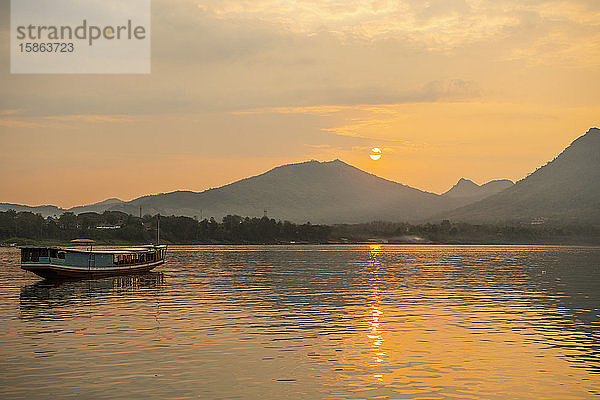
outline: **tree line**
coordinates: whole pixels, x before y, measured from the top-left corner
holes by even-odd
[[[451,222],[447,220],[436,223],[416,224],[384,222],[375,222],[360,224],[321,225],[308,223],[298,224],[266,217],[254,218],[229,215],[218,221],[213,218],[199,220],[183,216],[160,216],[160,233],[161,243],[181,244],[266,244],[289,243],[354,243],[358,242],[421,243],[487,243],[491,244],[512,243],[584,244],[600,244],[600,226],[559,226],[522,224],[482,225]],[[37,213],[8,211],[0,212],[0,244],[64,243],[76,238],[90,238],[102,244],[128,244],[157,243],[158,216],[147,215],[139,217],[116,211],[106,211],[102,213],[89,212],[76,215],[68,212],[56,217],[43,217]]]
[[[149,215],[139,217],[116,211],[106,211],[102,213],[87,212],[76,215],[68,211],[57,217],[46,217],[28,212],[17,212],[10,210],[5,212],[0,212],[0,242],[10,243],[31,242],[63,242],[78,238],[89,238],[101,243],[153,243],[157,242],[158,217]],[[272,243],[295,242],[322,243],[328,240],[332,228],[324,225],[302,224],[295,224],[266,217],[258,218],[241,217],[236,215],[228,215],[218,222],[213,218],[199,220],[183,216],[160,216],[160,243],[190,244],[195,243]]]

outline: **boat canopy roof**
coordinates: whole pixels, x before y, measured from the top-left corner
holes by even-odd
[[[80,238],[78,239],[74,239],[70,241],[71,244],[75,244],[75,245],[79,244],[84,245],[91,245],[95,244],[95,241],[91,239],[88,239]]]
[[[83,250],[79,248],[75,248],[63,247],[60,249],[67,251],[78,252],[104,254],[122,254],[141,253],[150,252],[168,247],[164,245],[158,246],[149,245],[147,246],[134,247],[124,248],[104,249],[100,250]]]
[[[118,254],[123,255],[135,253],[146,253],[162,249],[166,249],[167,245],[147,245],[143,246],[122,248],[118,248],[97,250],[86,250],[79,248],[74,248],[59,246],[27,246],[19,247],[22,249],[57,249],[55,250],[83,253],[108,254]]]

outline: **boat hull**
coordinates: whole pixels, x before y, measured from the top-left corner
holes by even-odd
[[[62,278],[87,278],[91,279],[109,276],[124,275],[147,272],[164,263],[164,259],[153,263],[113,268],[86,268],[52,264],[22,263],[21,268],[31,272],[45,279]]]

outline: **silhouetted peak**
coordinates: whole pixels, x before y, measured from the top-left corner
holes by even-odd
[[[584,146],[589,146],[600,147],[600,129],[594,127],[589,129],[587,133],[574,140],[571,144],[567,149],[575,147]]]
[[[464,178],[461,177],[454,187],[455,188],[468,188],[479,187],[479,185],[478,185],[471,180]]]
[[[313,160],[297,163],[287,164],[273,168],[271,171],[274,171],[282,169],[293,169],[306,167],[313,168],[341,167],[349,167],[353,168],[354,167],[344,162],[339,159],[337,159],[330,161],[319,161],[313,159]]]
[[[483,222],[490,221],[531,221],[536,218],[543,217],[555,223],[561,222],[591,224],[600,224],[599,204],[600,196],[598,185],[600,178],[600,128],[591,128],[583,135],[577,138],[553,160],[510,187],[493,196],[460,209],[447,215],[458,220]]]
[[[283,166],[299,166],[304,165],[317,166],[321,166],[325,167],[330,166],[348,166],[350,165],[346,163],[339,159],[337,159],[329,161],[322,161],[314,160],[315,159],[308,161],[295,164],[288,164]]]
[[[450,189],[442,195],[452,196],[450,197],[457,196],[462,196],[470,194],[480,187],[472,181],[468,179],[464,178],[460,178],[456,184]]]
[[[109,198],[107,199],[102,201],[96,204],[99,204],[97,205],[106,204],[121,203],[125,202],[123,200],[116,198]]]

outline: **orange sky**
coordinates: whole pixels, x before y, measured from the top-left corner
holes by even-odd
[[[116,197],[126,200],[145,194],[184,189],[197,191],[222,185],[285,163],[339,158],[369,172],[428,191],[444,192],[462,176],[480,183],[499,178],[520,179],[554,157],[574,139],[600,123],[600,3],[591,0],[539,1],[496,0],[376,1],[220,1],[217,6],[197,1],[156,0],[152,4],[152,73],[148,75],[10,75],[8,2],[0,2],[0,183],[0,202],[70,206]],[[384,156],[376,163],[367,156],[374,145],[383,149]]]

